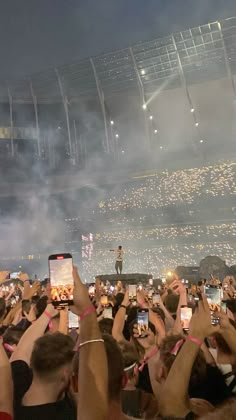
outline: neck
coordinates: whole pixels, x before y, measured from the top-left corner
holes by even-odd
[[[58,383],[52,383],[48,384],[45,382],[41,382],[35,378],[32,383],[32,384],[27,392],[24,396],[22,402],[23,405],[27,406],[31,406],[47,404],[56,402],[60,398],[61,392],[61,391],[58,386]]]

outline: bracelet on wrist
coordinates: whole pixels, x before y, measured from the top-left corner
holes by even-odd
[[[43,313],[45,314],[43,315],[46,315],[49,319],[50,321],[52,318],[52,317],[50,313],[49,312],[45,310]]]
[[[127,307],[128,306],[126,306],[122,304],[121,303],[120,308],[124,308],[126,311]]]
[[[78,351],[83,347],[88,344],[97,343],[104,343],[104,340],[100,338],[96,339],[92,339],[79,344],[77,351],[78,349]]]
[[[96,312],[96,308],[92,305],[88,307],[85,311],[80,314],[80,321],[82,321],[85,317],[91,313]]]

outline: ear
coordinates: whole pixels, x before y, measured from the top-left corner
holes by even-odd
[[[126,373],[124,372],[122,376],[122,389],[124,389],[126,387],[128,380]]]
[[[78,378],[77,376],[73,374],[71,378],[71,384],[73,392],[78,393]]]

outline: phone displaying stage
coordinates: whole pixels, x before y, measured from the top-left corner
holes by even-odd
[[[78,329],[79,327],[79,319],[78,315],[75,314],[69,310],[68,313],[69,329]]]
[[[160,301],[161,298],[159,293],[154,293],[152,296],[152,301],[153,305],[157,305],[161,302]]]
[[[149,326],[149,310],[147,309],[139,309],[137,312],[137,317],[138,333],[140,338],[143,338],[147,336],[147,334]]]
[[[105,309],[104,307],[103,313],[103,317],[106,318],[113,319],[112,312],[112,307],[106,307]]]
[[[49,257],[49,270],[50,274],[51,294],[52,304],[55,306],[60,306],[73,305],[73,290],[74,284],[72,270],[73,272],[73,266],[72,255],[68,253],[64,254],[54,254]]]
[[[20,275],[20,272],[14,272],[10,273],[10,279],[18,279]]]
[[[108,300],[108,296],[106,295],[102,295],[101,298],[100,302],[102,306],[107,306],[109,304]]]
[[[212,325],[218,325],[219,323],[219,319],[218,317],[214,317],[214,312],[219,312],[221,308],[221,298],[222,294],[221,287],[216,285],[211,285],[207,284],[206,286],[205,284],[204,291],[208,302],[212,317]]]
[[[183,330],[188,331],[189,329],[190,321],[192,317],[192,308],[185,307],[181,307],[181,326]]]
[[[136,285],[129,285],[128,287],[129,295],[129,299],[131,302],[136,301],[137,297],[137,289]]]

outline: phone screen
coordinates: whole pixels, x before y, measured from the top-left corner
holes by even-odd
[[[154,293],[152,296],[152,300],[153,304],[159,304],[160,302],[160,298],[161,300],[160,295],[159,293]]]
[[[217,325],[219,322],[219,318],[213,316],[214,312],[219,311],[220,311],[221,305],[221,289],[219,286],[207,285],[206,285],[204,289],[212,316],[212,323],[213,325]]]
[[[71,254],[58,254],[49,256],[50,285],[51,283],[51,296],[52,302],[54,306],[67,305],[73,305],[73,277],[72,273],[73,269],[73,263]]]
[[[94,296],[95,294],[95,286],[94,285],[90,285],[88,291],[88,292],[90,296]]]
[[[103,315],[104,318],[108,318],[113,319],[112,312],[112,307],[106,307],[108,308],[104,308]]]
[[[18,279],[20,274],[20,272],[14,272],[10,273],[10,279]]]
[[[106,295],[102,295],[101,297],[101,301],[100,301],[102,306],[104,306],[108,305],[109,301],[108,303],[108,296]]]
[[[79,320],[78,316],[70,311],[68,311],[69,327],[71,329],[78,329],[79,327]]]
[[[148,327],[149,319],[149,313],[148,309],[139,309],[137,315],[137,321],[139,337],[146,337],[149,326]]]
[[[182,307],[181,310],[181,325],[184,331],[185,330],[189,330],[189,326],[192,315],[192,308],[184,307]]]
[[[135,301],[137,297],[137,289],[136,285],[131,285],[127,286],[129,287],[129,300],[131,301]]]

